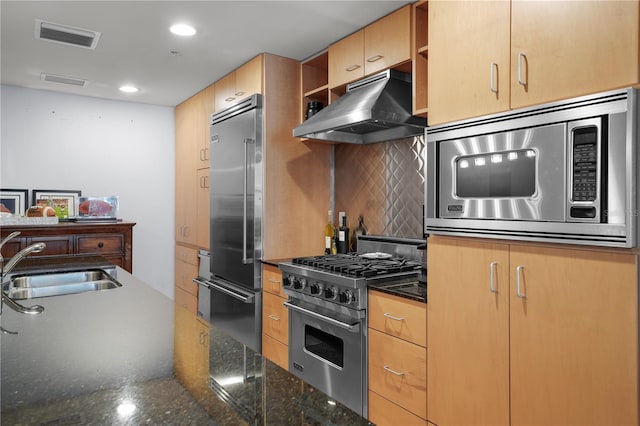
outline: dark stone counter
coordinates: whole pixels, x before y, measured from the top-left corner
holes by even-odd
[[[176,368],[196,367],[195,381],[206,384],[209,380],[208,360],[184,359],[176,348],[180,339],[188,335],[191,322],[179,323],[178,318],[196,318],[168,298],[122,269],[117,267],[117,279],[123,287],[111,290],[19,301],[25,305],[40,304],[46,309],[39,315],[20,315],[4,305],[0,322],[3,328],[19,334],[1,334],[1,423],[6,424],[166,424],[213,425],[241,424],[308,425],[365,425],[367,421],[259,355],[256,361],[259,368],[252,380],[258,408],[254,418],[238,411],[236,401],[224,401],[206,385],[196,395],[177,379]],[[237,354],[230,349],[226,353],[224,347],[238,344],[217,330],[203,325],[211,345],[222,349],[223,358],[232,364],[237,361]],[[224,369],[226,364],[219,361],[218,367]],[[73,268],[74,264],[66,264],[65,269]],[[91,266],[87,259],[82,266]]]

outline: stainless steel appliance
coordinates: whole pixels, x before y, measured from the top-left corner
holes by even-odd
[[[393,70],[387,70],[347,85],[346,93],[302,123],[293,130],[293,135],[299,137],[308,137],[319,140],[363,144],[387,141],[423,134],[427,119],[412,115],[412,90],[411,75]]]
[[[210,280],[211,276],[210,267],[210,252],[201,248],[198,252],[199,264],[199,271],[198,276],[192,280],[198,285],[197,312],[197,316],[209,322],[211,321],[211,291]]]
[[[358,253],[304,257],[280,263],[279,267],[283,272],[283,288],[289,298],[285,305],[289,310],[289,371],[358,413],[367,415],[367,286],[384,282],[417,282],[422,265],[420,258],[421,254],[417,248],[425,240],[395,239],[386,237],[362,236],[358,240]]]
[[[215,254],[211,259],[211,321],[216,327],[257,352],[261,352],[261,266],[260,261],[262,254],[262,188],[263,176],[262,153],[263,128],[262,95],[255,94],[232,107],[211,115],[210,206],[210,239],[211,249]]]
[[[427,143],[425,169],[425,233],[458,235],[624,247],[636,247],[638,243],[638,132],[638,92],[634,88],[607,92],[429,128],[426,132]]]

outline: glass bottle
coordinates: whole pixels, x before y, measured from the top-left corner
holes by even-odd
[[[331,254],[332,242],[334,237],[334,233],[333,216],[332,210],[328,210],[328,221],[325,227],[325,254]]]

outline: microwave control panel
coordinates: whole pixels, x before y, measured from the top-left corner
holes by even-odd
[[[573,133],[573,168],[572,185],[573,201],[595,201],[597,197],[598,153],[598,147],[597,143],[598,135],[598,128],[594,126],[575,129]]]

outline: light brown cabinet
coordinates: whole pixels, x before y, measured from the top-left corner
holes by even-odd
[[[197,306],[198,286],[193,280],[198,274],[198,265],[199,259],[197,250],[192,248],[180,245],[175,245],[175,303],[181,306],[193,314],[197,314]]]
[[[263,55],[258,55],[249,61],[214,83],[215,91],[214,111],[218,112],[236,104],[243,99],[255,93],[263,93]]]
[[[623,251],[600,251],[441,237],[429,237],[428,271],[429,293],[428,316],[428,420],[438,425],[465,424],[519,425],[530,424],[638,424],[637,255]]]
[[[414,115],[426,116],[428,109],[428,87],[427,83],[428,61],[428,0],[421,0],[413,4],[412,35],[412,69],[413,87],[412,95],[413,102],[412,106]]]
[[[179,382],[198,400],[204,400],[211,399],[208,383],[209,371],[209,324],[205,323],[185,309],[176,306],[174,310],[174,373]]]
[[[429,47],[428,84],[429,124],[438,124],[597,92],[637,84],[639,80],[638,53],[639,5],[636,1],[572,2],[566,1],[550,2],[504,0],[491,2],[459,1],[439,1],[430,3],[428,21]]]
[[[369,419],[380,426],[398,424],[399,419],[406,419],[407,424],[415,424],[426,425],[427,411],[427,351],[426,347],[427,333],[426,304],[397,296],[371,290],[368,294],[368,311],[369,319],[368,342],[368,354]]]
[[[376,21],[353,34],[329,46],[328,51],[329,71],[329,87],[333,88],[344,85],[367,75],[410,61],[412,57],[411,50],[411,28],[412,6],[407,5]]]
[[[264,356],[284,369],[288,371],[288,309],[282,304],[288,299],[282,288],[282,275],[278,268],[267,264],[263,264],[263,302],[262,321],[263,327],[262,348],[262,352]]]

